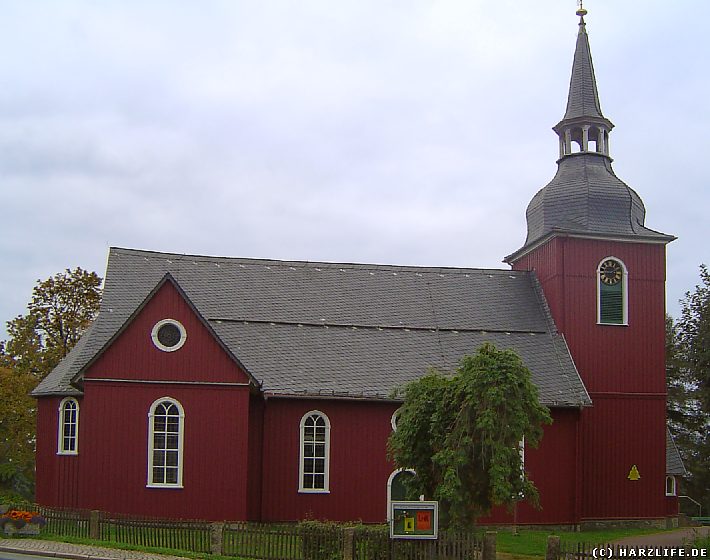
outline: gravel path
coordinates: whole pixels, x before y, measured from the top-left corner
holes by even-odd
[[[6,539],[0,538],[0,551],[26,553],[56,557],[74,559],[111,560],[184,560],[184,557],[154,554],[136,551],[131,551],[51,541],[30,539]]]
[[[704,527],[694,527],[684,528],[672,531],[628,537],[614,541],[613,544],[618,544],[626,546],[653,547],[674,547],[681,546],[687,542],[694,540],[696,535],[707,537],[710,533],[710,526]]]

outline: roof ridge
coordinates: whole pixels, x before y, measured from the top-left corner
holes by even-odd
[[[235,264],[268,265],[276,266],[308,268],[326,268],[330,269],[341,268],[357,270],[394,270],[418,272],[449,274],[494,274],[499,275],[528,274],[528,271],[514,271],[507,269],[458,267],[454,266],[408,265],[327,261],[318,261],[271,259],[247,257],[232,257],[175,253],[117,247],[111,246],[109,250],[109,256],[113,253],[118,253],[149,258],[168,260],[176,260],[210,262],[226,262]]]
[[[550,331],[542,330],[498,329],[462,327],[461,328],[408,325],[384,325],[349,323],[325,322],[269,320],[261,319],[231,318],[226,318],[208,317],[207,321],[220,323],[265,324],[287,326],[318,327],[319,328],[342,328],[357,329],[380,330],[403,330],[437,332],[487,333],[510,334],[549,334]]]

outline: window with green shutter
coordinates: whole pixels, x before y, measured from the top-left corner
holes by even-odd
[[[599,276],[598,285],[598,322],[601,324],[626,324],[626,271],[622,263],[615,259],[605,259],[599,266],[598,272]]]

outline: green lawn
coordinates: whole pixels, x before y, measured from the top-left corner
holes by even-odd
[[[534,556],[545,556],[547,537],[551,535],[559,535],[563,543],[575,544],[581,542],[593,544],[607,543],[624,537],[662,532],[662,529],[622,529],[574,532],[539,530],[520,530],[518,536],[509,531],[499,531],[497,537],[497,551],[513,555]]]

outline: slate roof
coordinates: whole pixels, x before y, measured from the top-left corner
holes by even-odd
[[[485,341],[516,350],[532,372],[543,403],[560,406],[584,406],[592,404],[561,335],[557,333],[534,273],[518,271],[305,262],[196,256],[110,248],[101,312],[90,330],[70,354],[34,391],[35,396],[80,393],[70,382],[119,330],[168,272],[229,351],[241,362],[267,395],[329,395],[360,398],[390,398],[394,388],[423,374],[430,366],[451,372],[463,355],[473,352]]]
[[[645,208],[639,195],[616,176],[612,168],[612,160],[607,154],[593,151],[564,154],[558,161],[558,168],[555,177],[533,197],[526,210],[527,236],[522,248],[505,258],[505,262],[513,262],[533,247],[550,236],[557,234],[630,239],[664,243],[672,241],[675,237],[645,227]],[[584,20],[581,16],[576,44],[565,117],[553,128],[562,138],[569,127],[600,126],[608,131],[614,126],[602,114],[586,28]],[[579,11],[580,16],[587,12]]]
[[[574,57],[567,106],[563,121],[581,118],[605,119],[601,110],[588,37],[583,16],[580,20]]]
[[[687,472],[685,468],[681,457],[677,447],[673,439],[671,432],[667,428],[666,437],[666,474],[671,475],[686,476]]]
[[[634,238],[652,241],[667,242],[675,238],[645,227],[645,208],[638,194],[614,174],[609,158],[595,153],[579,153],[562,158],[558,163],[558,169],[554,178],[531,199],[526,212],[528,230],[525,246],[529,246],[553,232],[614,237]]]

